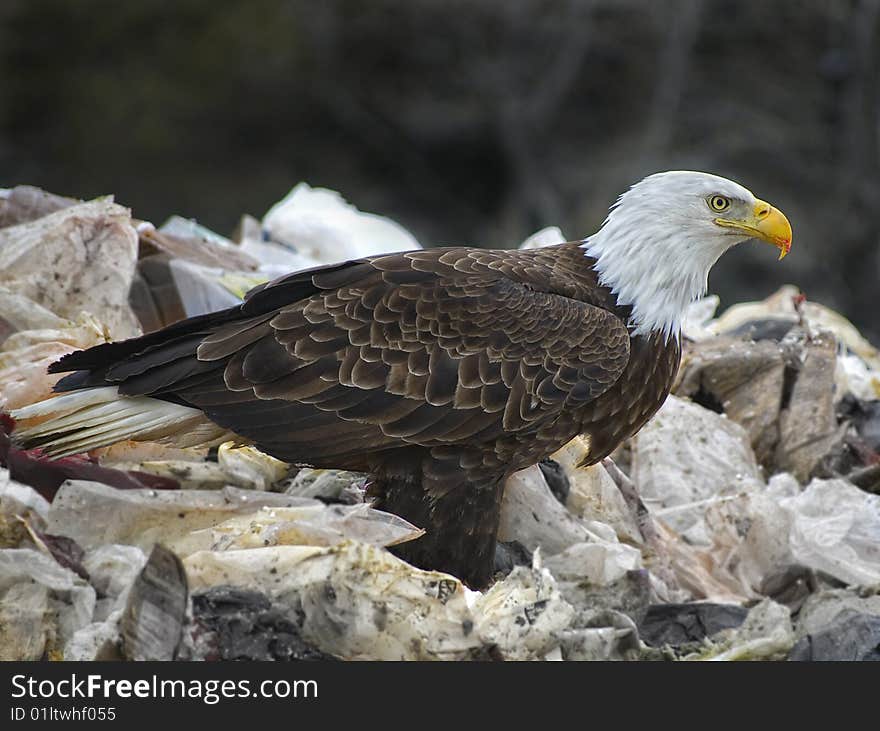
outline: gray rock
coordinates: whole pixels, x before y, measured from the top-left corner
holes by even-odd
[[[860,613],[847,609],[838,614],[832,622],[820,631],[801,638],[792,649],[788,659],[792,661],[875,661],[880,662],[880,616]]]
[[[686,396],[700,404],[725,413],[727,417],[745,428],[758,460],[765,465],[772,457],[779,439],[778,417],[783,395],[786,366],[785,350],[776,343],[766,340],[751,342],[739,337],[717,337],[687,346],[676,391],[677,395]],[[792,326],[791,322],[779,321],[784,323],[786,333]]]
[[[646,644],[657,647],[665,645],[676,646],[694,642],[698,642],[723,630],[740,627],[749,612],[746,608],[736,605],[705,603],[689,603],[685,604],[652,604],[638,627],[640,637]]]
[[[797,634],[799,639],[811,635],[817,635],[836,622],[839,616],[845,613],[854,614],[861,614],[880,617],[880,592],[877,587],[873,589],[836,589],[824,590],[809,597],[803,605],[798,615]]]

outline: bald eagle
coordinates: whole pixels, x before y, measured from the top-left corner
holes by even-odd
[[[680,362],[680,326],[686,306],[705,292],[710,268],[732,245],[754,237],[779,247],[781,259],[791,246],[791,227],[783,214],[735,182],[705,173],[678,171],[651,175],[621,195],[598,232],[587,239],[529,251],[441,248],[375,256],[293,273],[253,289],[238,307],[185,320],[141,337],[68,354],[49,369],[69,373],[55,387],[65,395],[17,410],[12,416],[25,424],[14,434],[18,444],[57,456],[85,451],[125,439],[161,439],[180,445],[204,444],[233,436],[289,463],[371,473],[369,493],[376,506],[398,514],[427,531],[421,539],[399,546],[399,554],[416,565],[449,572],[478,588],[491,578],[503,485],[507,476],[548,456],[579,433],[589,440],[588,464],[598,462],[640,429],[666,399]]]

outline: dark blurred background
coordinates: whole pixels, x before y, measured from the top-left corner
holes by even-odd
[[[608,206],[629,184],[654,171],[679,168],[705,170],[734,178],[787,213],[796,232],[792,255],[778,266],[770,249],[756,244],[739,247],[712,273],[711,288],[726,304],[766,296],[784,282],[795,282],[812,298],[839,309],[877,342],[880,215],[878,44],[879,0],[795,0],[770,2],[722,0],[259,0],[145,0],[127,3],[92,0],[1,0],[0,5],[0,186],[28,183],[81,198],[112,192],[138,216],[158,222],[176,212],[228,234],[244,211],[260,216],[298,181],[337,189],[358,207],[397,218],[426,245],[459,243],[507,248],[545,225],[560,225],[568,238],[581,238],[599,227]]]

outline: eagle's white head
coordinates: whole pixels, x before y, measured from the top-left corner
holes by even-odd
[[[705,293],[710,269],[722,254],[733,245],[753,237],[766,241],[780,248],[780,259],[789,252],[792,236],[790,224],[782,213],[737,183],[711,174],[688,171],[673,171],[651,175],[633,186],[621,196],[612,208],[601,229],[582,244],[587,254],[595,259],[600,282],[613,290],[620,304],[632,306],[631,323],[636,333],[662,332],[666,337],[678,336],[687,305]]]

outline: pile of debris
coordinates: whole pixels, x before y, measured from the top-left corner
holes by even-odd
[[[685,659],[880,659],[880,355],[844,318],[786,286],[763,302],[736,305],[715,319],[716,298],[694,304],[687,324],[683,362],[674,393],[651,422],[603,464],[579,468],[586,444],[576,438],[546,461],[510,477],[503,506],[494,584],[485,592],[472,592],[452,576],[413,568],[385,548],[421,536],[421,529],[363,502],[365,476],[341,471],[297,469],[248,447],[225,444],[211,451],[129,443],[53,461],[10,445],[6,419],[0,438],[0,659]],[[230,306],[255,284],[295,269],[389,250],[417,249],[418,241],[393,221],[357,210],[336,193],[299,185],[260,221],[245,216],[232,240],[176,216],[157,229],[107,198],[83,203],[25,187],[0,192],[0,412],[48,398],[55,379],[45,368],[67,351],[152,330],[184,317]],[[523,244],[531,248],[561,241],[559,230],[544,230]]]

